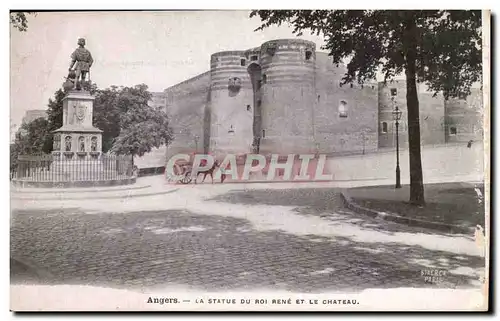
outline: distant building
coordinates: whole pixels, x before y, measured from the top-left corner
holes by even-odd
[[[26,124],[31,122],[36,119],[41,118],[47,119],[48,115],[47,114],[47,110],[29,110],[27,111],[26,111],[25,115],[22,120],[22,124]]]

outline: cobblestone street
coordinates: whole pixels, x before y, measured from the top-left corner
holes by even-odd
[[[475,254],[473,240],[460,236],[454,236],[373,219],[353,213],[342,206],[337,188],[278,188],[233,189],[226,186],[206,186],[189,187],[172,194],[126,201],[101,200],[58,203],[53,201],[31,207],[19,206],[13,210],[11,222],[11,257],[44,275],[46,282],[53,284],[85,284],[124,288],[150,288],[180,285],[196,289],[213,291],[278,289],[298,292],[355,291],[372,288],[419,287],[463,288],[478,287],[485,260]],[[445,274],[433,283],[425,275],[438,270]],[[21,277],[13,277],[12,283],[23,282]],[[13,267],[14,276],[19,268]]]

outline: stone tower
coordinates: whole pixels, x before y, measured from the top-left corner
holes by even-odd
[[[211,125],[210,123],[210,152],[215,154],[238,153],[251,153],[251,148],[253,135],[252,131],[254,102],[250,77],[247,71],[248,64],[254,59],[259,60],[244,51],[226,51],[213,54],[211,57],[211,69],[210,100],[209,104]]]
[[[261,48],[262,84],[261,93],[262,101],[261,112],[262,116],[260,148],[260,153],[269,154],[278,152],[282,154],[291,153],[314,153],[315,147],[313,129],[313,107],[315,103],[315,46],[313,42],[297,39],[281,39],[264,43]]]

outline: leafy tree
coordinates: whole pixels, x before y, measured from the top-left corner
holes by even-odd
[[[20,129],[23,145],[22,152],[28,154],[36,154],[43,153],[46,142],[46,138],[49,131],[49,124],[47,120],[43,118],[38,118],[30,122],[22,125]]]
[[[258,16],[263,23],[256,31],[275,25],[287,23],[293,26],[295,35],[300,35],[306,30],[325,37],[326,44],[323,48],[328,50],[336,65],[348,59],[347,72],[343,78],[343,84],[355,82],[361,83],[375,78],[378,71],[383,73],[385,82],[404,72],[406,77],[410,167],[410,203],[417,205],[425,205],[421,158],[420,135],[419,104],[417,93],[417,82],[426,83],[429,89],[436,93],[442,92],[445,98],[470,94],[470,86],[481,79],[482,65],[481,38],[481,11],[414,10],[396,11],[384,10],[257,10],[251,12],[250,17]]]
[[[168,145],[172,141],[173,135],[169,123],[167,114],[148,105],[151,95],[147,90],[147,86],[143,84],[132,87],[126,87],[122,88],[122,93],[118,99],[118,105],[122,113],[120,117],[120,126],[121,128],[119,136],[114,140],[111,152],[123,155],[142,156],[146,153],[151,152],[152,148],[158,148],[163,145]]]
[[[103,130],[102,137],[102,148],[103,152],[107,152],[112,146],[113,140],[120,134],[120,110],[117,105],[119,94],[120,96],[121,90],[117,87],[112,85],[112,87],[96,91],[96,98],[94,102],[93,121],[94,126],[102,130]]]
[[[19,149],[19,145],[16,144],[16,142],[10,144],[10,172],[11,174],[14,173],[17,167],[18,156],[20,155]]]
[[[58,89],[54,94],[54,99],[50,98],[49,100],[47,114],[48,130],[46,134],[45,141],[46,141],[44,151],[46,153],[51,153],[53,146],[52,142],[53,140],[53,131],[61,127],[63,122],[63,99],[66,94],[62,89]]]
[[[112,86],[108,88],[95,91],[96,98],[94,105],[94,110],[93,121],[94,125],[103,131],[102,136],[102,147],[104,152],[109,151],[113,145],[114,140],[118,137],[123,126],[122,121],[122,115],[129,111],[130,106],[139,105],[146,103],[151,99],[151,95],[147,90],[147,85],[138,85],[134,87]]]
[[[28,27],[28,20],[26,16],[27,14],[36,15],[36,13],[34,12],[11,12],[10,15],[10,22],[12,26],[22,32],[23,32],[27,31]]]
[[[14,173],[17,168],[19,155],[24,155],[23,150],[25,150],[27,145],[20,132],[19,130],[17,133],[16,131],[14,143],[10,143],[10,173]]]
[[[20,128],[16,134],[14,143],[10,147],[10,165],[11,173],[17,166],[17,162],[19,155],[26,155],[41,154],[45,152],[49,130],[49,124],[47,120],[43,118],[38,118],[28,123],[22,124]]]

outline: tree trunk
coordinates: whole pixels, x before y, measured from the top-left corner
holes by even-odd
[[[421,158],[420,130],[419,113],[419,104],[417,91],[416,76],[416,26],[413,14],[410,14],[406,27],[406,36],[404,40],[406,44],[406,68],[405,68],[407,92],[406,97],[407,102],[408,122],[409,161],[410,175],[410,203],[416,205],[425,205],[423,178]]]

